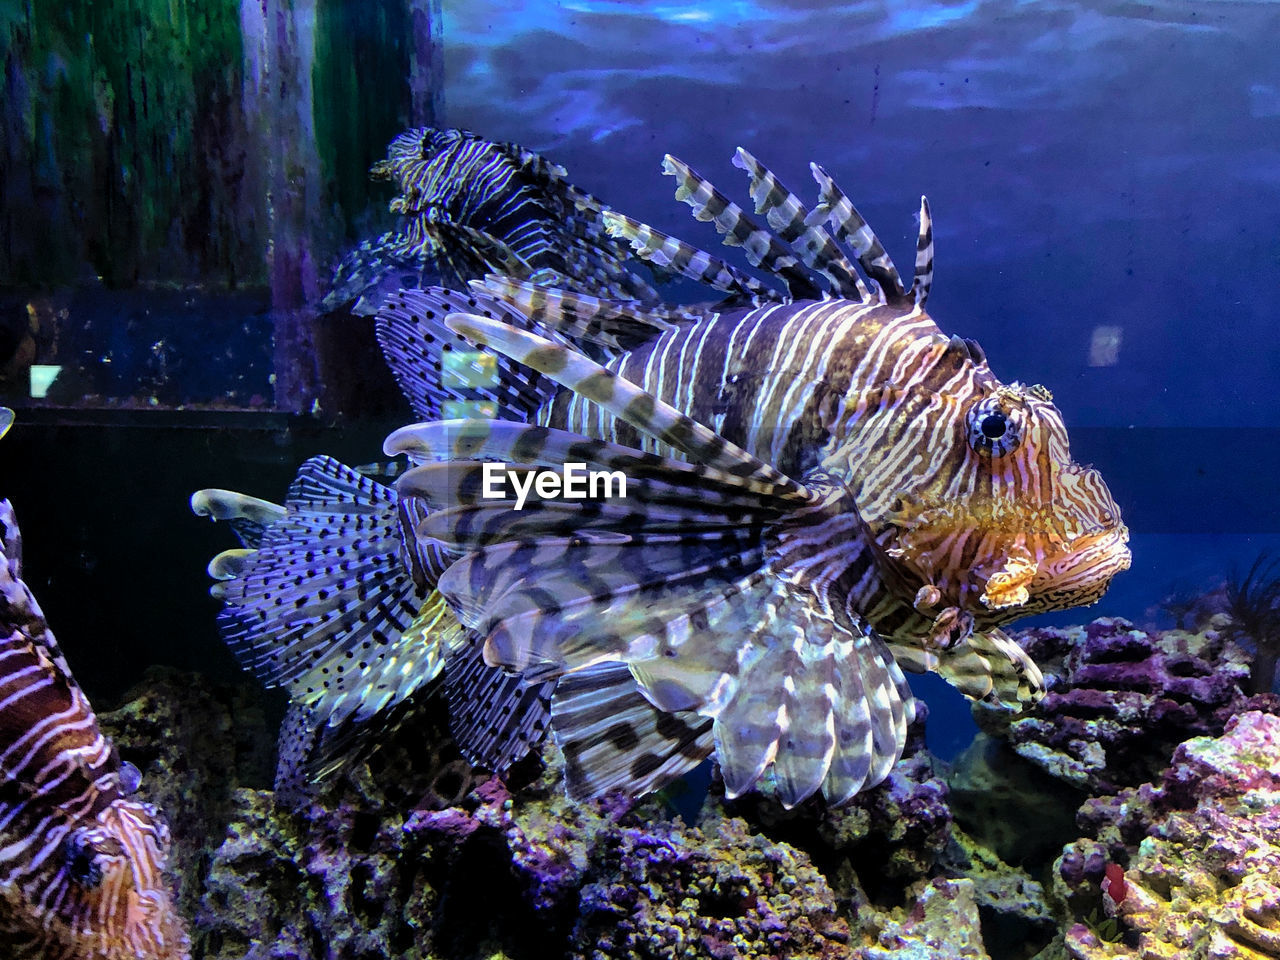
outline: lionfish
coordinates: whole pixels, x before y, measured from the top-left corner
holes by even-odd
[[[627,250],[600,227],[595,199],[567,181],[564,168],[516,144],[492,142],[466,130],[421,128],[404,132],[390,143],[387,157],[371,168],[374,179],[394,182],[397,192],[389,209],[403,219],[399,228],[357,246],[342,260],[324,304],[331,308],[354,300],[353,313],[373,314],[389,294],[403,287],[438,285],[457,287],[492,272],[554,286],[564,286],[605,296],[650,299],[656,296],[651,286],[624,266]]]
[[[292,693],[321,727],[378,712],[443,670],[456,739],[473,760],[499,770],[530,748],[549,724],[564,754],[570,795],[652,791],[714,753],[730,797],[767,782],[788,807],[819,792],[834,805],[883,780],[901,753],[915,706],[902,670],[939,672],[968,696],[1026,708],[1044,693],[1040,671],[1001,627],[1024,615],[1094,602],[1130,559],[1121,514],[1099,473],[1071,460],[1064,423],[1046,388],[998,381],[977,343],[943,334],[924,310],[933,275],[932,219],[922,197],[914,282],[907,288],[882,244],[834,181],[814,164],[819,200],[812,211],[746,150],[735,156],[770,231],[683,162],[665,158],[682,199],[785,291],[589,198],[580,206],[659,271],[695,280],[725,295],[718,306],[685,308],[601,297],[493,275],[464,290],[401,290],[378,311],[377,338],[421,422],[392,433],[383,450],[414,465],[390,489],[323,457],[304,465],[286,503],[257,546],[222,565],[226,635],[245,663]],[[531,483],[532,476],[572,464],[627,477],[625,498],[576,500]],[[524,482],[529,502],[485,488],[486,464],[498,462]],[[238,495],[205,493],[204,511],[234,517]]]
[[[0,702],[0,941],[6,957],[46,960],[184,960],[189,954],[188,938],[170,897],[165,870],[169,840],[168,829],[154,806],[127,797],[137,770],[120,761],[113,744],[101,733],[93,710],[74,679],[34,597],[21,578],[20,536],[9,501],[0,499]],[[12,416],[0,416],[0,426],[7,426]]]

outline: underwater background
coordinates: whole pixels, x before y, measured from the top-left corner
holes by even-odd
[[[1072,810],[1167,776],[1182,785],[1231,768],[1223,733],[1275,746],[1274,712],[1245,698],[1253,637],[1227,650],[1211,619],[1260,555],[1280,553],[1280,315],[1280,58],[1280,7],[1270,2],[535,2],[271,0],[62,4],[33,0],[0,4],[0,56],[5,62],[0,187],[0,401],[17,419],[0,446],[0,489],[24,524],[24,578],[46,612],[74,674],[99,710],[124,703],[113,734],[144,776],[173,825],[194,957],[380,957],[499,956],[922,956],[1280,956],[1280,894],[1250,890],[1250,931],[1233,934],[1229,905],[1215,904],[1175,934],[1163,919],[1097,929],[1140,908],[1097,892],[1106,868],[1148,834],[1174,845],[1167,792],[1142,814],[1074,816]],[[1049,386],[1070,430],[1073,457],[1100,469],[1130,526],[1133,563],[1096,606],[1024,621],[1034,658],[1069,689],[1137,691],[1146,710],[1183,684],[1157,723],[1093,700],[1043,732],[1037,769],[959,785],[911,753],[902,779],[846,819],[740,801],[723,832],[751,877],[739,883],[693,834],[709,773],[629,814],[569,806],[549,782],[530,785],[540,823],[515,820],[500,791],[450,805],[474,786],[445,746],[438,767],[461,779],[441,787],[427,759],[373,762],[303,827],[270,813],[272,754],[285,699],[244,675],[220,638],[204,568],[226,534],[190,514],[191,491],[218,486],[281,500],[299,462],[322,452],[356,465],[379,459],[383,436],[410,419],[365,321],[321,305],[342,254],[393,225],[390,187],[367,176],[397,133],[422,125],[463,128],[543,154],[610,207],[713,250],[710,228],[693,223],[659,167],[669,152],[743,201],[732,151],[742,145],[791,184],[807,183],[810,160],[832,172],[901,264],[914,250],[920,194],[931,202],[937,261],[929,308],[945,331],[978,341],[1001,377]],[[911,920],[974,893],[930,880],[963,876],[944,793],[967,824],[1008,820],[1014,835],[981,840],[1011,869],[977,896],[975,940],[912,939]],[[938,761],[956,761],[978,731],[1000,732],[936,676],[910,676],[929,712],[922,736]],[[1232,800],[1183,798],[1191,836],[1231,832]],[[629,939],[602,932],[643,911],[613,886],[667,883]],[[1172,903],[1180,868],[1169,856],[1136,877]],[[303,883],[270,858],[300,862],[326,908],[291,901],[282,888]],[[392,821],[432,866],[416,875],[385,835]],[[1240,775],[1256,793],[1280,778],[1275,751]],[[607,870],[592,874],[580,837],[612,836]],[[1147,664],[1154,679],[1099,678],[1089,664]],[[1074,875],[1054,847],[1089,837]],[[750,914],[756,927],[738,943],[722,922]],[[786,910],[767,891],[782,876],[797,887]],[[1100,766],[1064,743],[1112,746]],[[1173,746],[1192,736],[1212,738],[1171,765]],[[469,841],[475,833],[523,837],[507,846]],[[708,876],[739,892],[689,892]],[[1020,841],[1019,821],[1055,824]],[[692,826],[660,828],[677,809]],[[1220,935],[1238,952],[1208,953]]]

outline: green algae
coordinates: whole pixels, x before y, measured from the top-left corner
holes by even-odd
[[[331,0],[317,4],[316,54],[312,72],[315,109],[314,121],[322,175],[334,203],[341,210],[346,227],[345,241],[352,242],[369,230],[360,222],[371,204],[369,168],[384,157],[387,143],[410,124],[408,104],[403,96],[388,95],[402,90],[411,70],[412,23],[409,8],[399,4],[356,4]]]
[[[383,192],[369,182],[368,170],[394,134],[409,125],[437,120],[430,60],[434,9],[421,3],[351,4],[336,0],[272,0],[265,13],[235,0],[123,0],[68,5],[53,0],[27,0],[0,10],[4,137],[0,137],[0,233],[0,286],[56,287],[95,276],[114,288],[144,283],[209,283],[230,287],[267,284],[270,246],[281,247],[275,226],[282,184],[306,198],[305,250],[316,263],[325,261],[385,206]],[[273,98],[282,84],[298,93],[286,107],[298,122],[290,126]],[[306,156],[319,157],[319,171],[294,162]],[[242,32],[242,13],[252,25],[255,37]],[[305,76],[288,75],[299,64]]]
[[[54,0],[30,0],[0,27],[0,54],[6,63],[6,121],[12,136],[3,156],[3,178],[10,186],[2,210],[11,244],[0,254],[0,283],[48,285],[74,280],[87,267],[112,286],[214,273],[233,284],[254,275],[259,254],[237,181],[242,50],[237,0],[209,0],[200,4],[153,0],[68,5]],[[46,223],[46,230],[30,230],[32,221]]]

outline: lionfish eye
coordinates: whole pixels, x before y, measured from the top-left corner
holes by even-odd
[[[985,457],[1002,457],[1017,448],[1021,441],[1020,420],[1015,412],[1002,409],[1000,401],[997,397],[988,397],[974,406],[968,417],[968,438],[971,448],[977,453]]]
[[[87,888],[95,887],[102,882],[103,871],[97,859],[98,852],[93,843],[82,831],[74,831],[63,841],[63,856],[68,875],[79,886]]]
[[[981,420],[980,429],[983,435],[988,438],[993,440],[1001,438],[1005,434],[1007,426],[1007,421],[1003,414],[998,413],[988,415]]]

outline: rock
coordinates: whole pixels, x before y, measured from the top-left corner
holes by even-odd
[[[1123,943],[1105,943],[1088,924],[1077,923],[1066,932],[1065,943],[1069,956],[1082,960],[1116,957],[1151,958],[1176,957],[1180,960],[1259,960],[1280,955],[1280,716],[1251,710],[1232,719],[1221,736],[1194,738],[1177,747],[1171,766],[1157,782],[1137,788],[1120,807],[1128,829],[1145,820],[1145,833],[1124,873],[1123,896],[1106,909],[1120,921]],[[1056,871],[1069,888],[1073,874],[1087,875],[1091,869],[1071,866],[1085,861],[1064,855]],[[1107,860],[1108,852],[1098,843],[1096,859]]]
[[[1045,672],[1049,693],[1029,715],[1008,722],[1007,735],[1015,751],[1052,776],[1094,794],[1111,793],[1156,777],[1167,763],[1174,746],[1191,736],[1220,734],[1228,717],[1250,705],[1241,687],[1249,676],[1248,654],[1214,630],[1199,633],[1144,631],[1119,618],[1101,618],[1085,627],[1064,629],[1040,628],[1023,632],[1021,642]]]

